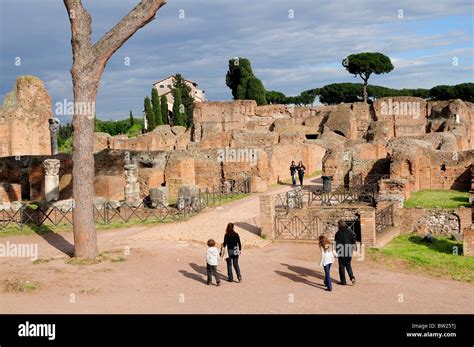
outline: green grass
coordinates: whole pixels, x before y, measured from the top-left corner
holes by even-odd
[[[414,193],[412,193],[410,198],[404,202],[404,208],[455,208],[463,206],[468,207],[470,206],[469,201],[469,192],[464,192],[452,190],[421,190]]]
[[[400,264],[408,269],[438,277],[445,277],[466,282],[474,282],[474,257],[462,257],[462,242],[452,240],[446,237],[435,237],[438,239],[433,243],[427,243],[421,242],[421,237],[416,235],[400,235],[393,240],[386,246],[380,249],[374,248],[370,249],[371,256],[375,261],[379,261],[385,264],[399,266]]]
[[[31,282],[27,280],[5,280],[3,281],[4,291],[7,292],[32,292],[39,288],[39,284],[35,282]]]

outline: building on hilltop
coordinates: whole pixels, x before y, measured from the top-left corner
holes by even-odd
[[[170,76],[160,80],[154,83],[153,85],[157,90],[159,96],[165,95],[167,99],[168,109],[171,113],[173,107],[174,99],[171,90],[172,86],[174,82],[174,76]],[[186,84],[191,88],[191,92],[194,98],[194,102],[202,102],[206,101],[205,98],[205,91],[201,90],[197,88],[198,84],[196,82],[186,79],[185,80]]]

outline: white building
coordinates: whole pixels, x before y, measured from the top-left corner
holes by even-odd
[[[165,95],[167,99],[168,109],[170,111],[172,111],[174,100],[171,90],[172,86],[174,82],[174,76],[170,76],[166,78],[158,81],[153,84],[157,90],[159,96]],[[191,92],[194,98],[195,102],[205,102],[205,91],[197,89],[198,84],[190,80],[185,79],[185,83],[191,88]]]

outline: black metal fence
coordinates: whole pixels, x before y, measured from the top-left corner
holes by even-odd
[[[387,228],[394,226],[394,216],[395,208],[394,203],[390,205],[377,211],[376,212],[375,216],[376,232],[380,233],[384,232]]]
[[[298,215],[288,215],[275,215],[274,235],[276,240],[302,240],[313,241],[317,240],[321,234],[333,238],[338,229],[337,220],[330,220],[324,219],[317,215],[312,214]],[[358,218],[350,220],[345,220],[345,225],[357,235],[357,227],[360,226],[360,220]]]
[[[207,207],[220,204],[232,198],[232,196],[250,193],[250,177],[239,180],[222,180],[220,185],[204,189],[200,189],[193,195],[187,198],[179,197],[176,203],[166,206],[162,203],[154,204],[149,200],[144,200],[136,204],[131,204],[124,201],[118,202],[111,202],[95,203],[93,207],[95,222],[101,224],[136,222],[164,222],[183,221],[200,212]],[[0,230],[12,226],[22,229],[25,225],[36,226],[65,226],[72,225],[74,209],[73,199],[56,204],[49,204],[31,205],[23,204],[18,208],[0,211]]]
[[[275,197],[275,212],[278,214],[287,214],[292,209],[300,209],[306,206],[314,205],[327,206],[332,206],[342,204],[347,204],[361,202],[367,202],[375,206],[378,190],[376,185],[361,185],[363,186],[358,186],[347,188],[341,186],[331,191],[324,191],[321,189],[311,189],[311,186],[305,187],[305,189],[297,188],[284,193],[278,194]]]

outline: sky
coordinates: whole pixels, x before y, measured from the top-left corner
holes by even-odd
[[[155,19],[132,36],[111,58],[103,75],[96,102],[97,118],[114,120],[127,118],[131,109],[136,117],[142,116],[144,96],[150,95],[153,82],[178,72],[199,84],[199,88],[205,90],[208,100],[232,100],[231,92],[224,83],[229,59],[236,57],[250,58],[255,75],[260,78],[267,90],[277,90],[289,95],[297,95],[302,91],[338,82],[361,82],[342,67],[341,62],[347,55],[360,52],[380,52],[390,57],[395,68],[391,73],[371,77],[369,83],[395,88],[428,88],[442,84],[455,84],[474,81],[473,5],[471,0],[324,0],[171,0],[158,11]],[[53,102],[53,113],[56,102],[72,101],[70,28],[63,0],[0,0],[0,100],[12,89],[16,78],[22,75],[33,75],[43,79]],[[93,41],[96,41],[137,4],[139,0],[82,0],[93,19]],[[69,122],[68,116],[63,116],[61,122]]]

